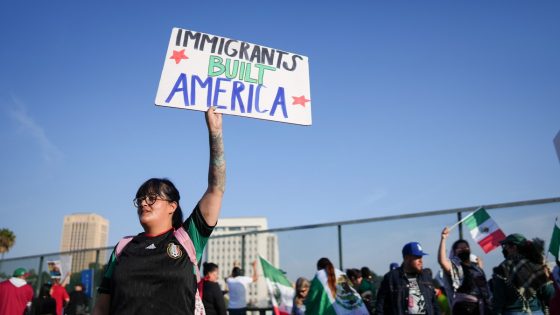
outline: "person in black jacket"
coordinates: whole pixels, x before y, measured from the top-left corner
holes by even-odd
[[[40,293],[38,297],[33,299],[32,303],[31,312],[29,312],[33,315],[56,315],[56,302],[50,295],[50,285],[44,283],[40,290]]]
[[[87,312],[89,304],[89,297],[84,293],[83,288],[84,290],[83,284],[79,283],[74,286],[74,291],[69,294],[70,299],[68,305],[64,309],[65,315],[85,315],[89,312]]]
[[[219,272],[218,266],[216,264],[209,262],[203,264],[203,271],[204,277],[201,282],[202,290],[199,291],[202,293],[202,299],[206,313],[206,315],[226,315],[227,310],[225,304],[224,297],[221,289],[218,283],[217,283]]]
[[[427,254],[424,253],[420,244],[416,242],[406,243],[402,250],[403,260],[402,265],[396,269],[389,271],[385,276],[378,291],[376,307],[376,314],[383,315],[422,314],[431,315],[439,315],[439,309],[431,276],[423,268],[423,264],[422,257]]]

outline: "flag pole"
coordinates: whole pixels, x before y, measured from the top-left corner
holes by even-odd
[[[479,207],[479,208],[471,213],[464,217],[459,221],[454,224],[448,228],[450,231],[461,223],[465,221],[466,219],[470,217],[475,213],[481,209],[483,208],[481,207]]]

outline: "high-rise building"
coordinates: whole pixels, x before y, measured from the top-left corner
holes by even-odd
[[[107,246],[108,237],[109,221],[99,215],[92,213],[79,213],[65,216],[63,226],[61,244],[60,248],[61,252],[74,250],[105,247]],[[72,265],[71,272],[78,272],[84,269],[88,269],[90,263],[96,262],[96,251],[86,251],[72,254]],[[100,251],[99,262],[106,263],[106,251]]]
[[[233,267],[238,266],[245,272],[245,276],[252,276],[252,263],[261,256],[269,261],[274,267],[279,267],[279,253],[277,235],[270,233],[259,233],[242,236],[211,238],[208,243],[206,251],[206,261],[215,263],[219,266],[220,274],[220,285],[225,289],[225,284],[224,279],[230,275]],[[267,219],[263,217],[242,217],[238,218],[220,218],[212,236],[240,233],[268,229],[267,224]],[[256,306],[267,306],[269,299],[267,286],[259,262],[257,265],[259,278],[257,282],[249,285],[248,291],[247,302]]]

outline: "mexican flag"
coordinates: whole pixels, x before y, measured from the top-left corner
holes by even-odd
[[[263,272],[267,285],[273,307],[274,313],[276,315],[290,315],[295,291],[291,284],[282,271],[276,268],[265,259],[259,256]]]
[[[305,301],[306,310],[304,314],[311,315],[341,315],[345,314],[352,315],[367,315],[369,314],[359,294],[352,288],[351,283],[347,277],[342,271],[335,269],[336,285],[336,294],[333,295],[328,285],[327,275],[324,269],[317,272],[311,283],[308,295]]]
[[[470,231],[472,237],[482,248],[485,253],[487,253],[500,246],[499,242],[507,237],[506,236],[493,219],[492,219],[484,208],[480,208],[464,219],[464,223]]]
[[[555,221],[555,223],[552,236],[550,242],[549,247],[549,251],[552,255],[556,257],[557,260],[560,259],[560,252],[559,254],[560,248],[560,229],[556,223]]]

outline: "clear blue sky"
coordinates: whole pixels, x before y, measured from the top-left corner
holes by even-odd
[[[142,231],[131,202],[140,183],[151,177],[169,177],[181,190],[183,209],[190,210],[205,190],[208,158],[207,137],[202,113],[153,106],[172,26],[233,38],[309,56],[314,126],[306,127],[228,116],[224,120],[228,181],[222,216],[267,216],[271,228],[557,196],[560,192],[560,165],[551,140],[560,129],[560,2],[550,1],[369,1],[333,2],[287,1],[275,2],[99,1],[3,1],[0,8],[0,226],[14,230],[18,240],[6,258],[58,251],[64,214],[93,211],[110,220],[110,245],[122,236]]]

